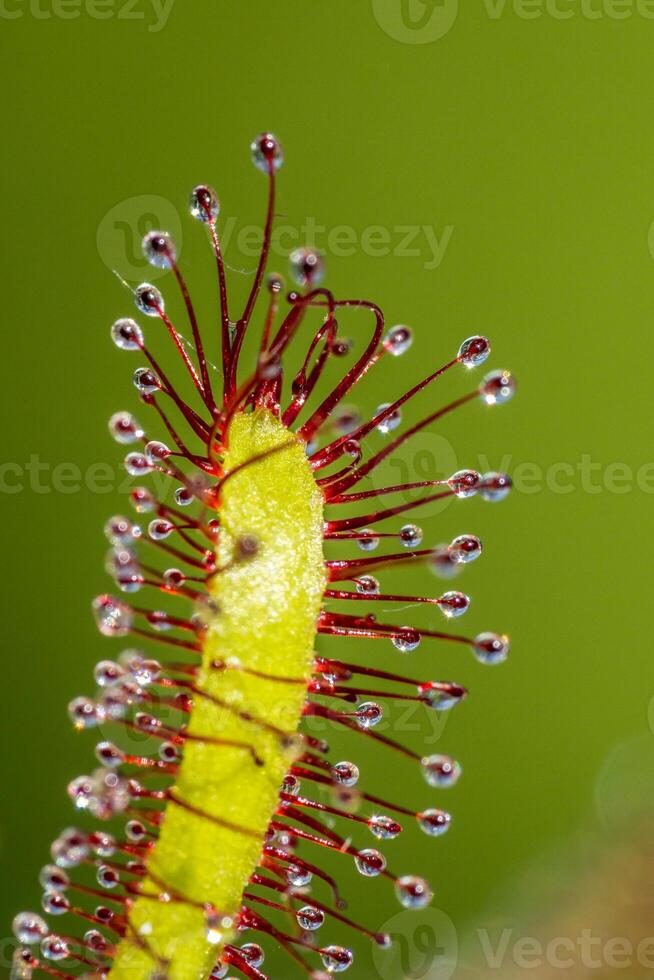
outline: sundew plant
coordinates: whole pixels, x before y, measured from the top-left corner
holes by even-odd
[[[189,326],[172,322],[159,288],[144,282],[132,291],[137,312],[167,332],[187,378],[188,398],[152,352],[139,321],[121,317],[111,328],[113,342],[140,359],[132,380],[158,431],[148,433],[131,413],[120,410],[108,422],[112,436],[127,449],[125,468],[139,483],[130,494],[137,519],[113,515],[104,528],[111,547],[106,563],[117,593],[97,596],[92,606],[100,632],[127,647],[95,666],[96,694],[75,699],[68,708],[76,729],[101,729],[94,769],[67,786],[82,825],[65,829],[51,846],[51,862],[41,869],[42,912],[16,915],[12,980],[29,980],[36,975],[93,980],[218,980],[230,974],[265,980],[265,949],[275,943],[307,975],[318,979],[348,969],[354,962],[347,935],[356,930],[384,949],[391,941],[361,909],[344,910],[348,879],[357,873],[393,888],[401,907],[420,910],[433,898],[429,882],[416,873],[428,860],[417,854],[412,868],[392,869],[392,841],[414,820],[429,839],[446,833],[451,817],[440,805],[441,793],[457,781],[462,769],[453,758],[399,743],[377,729],[387,702],[418,702],[427,711],[450,711],[468,692],[456,682],[429,679],[430,644],[456,644],[487,665],[507,658],[508,637],[487,631],[470,638],[446,626],[466,613],[471,600],[459,590],[436,596],[384,593],[377,575],[420,563],[446,579],[482,554],[481,540],[463,533],[448,544],[422,546],[422,531],[405,516],[424,504],[452,496],[501,500],[511,488],[508,475],[461,470],[446,479],[382,486],[370,479],[382,462],[421,430],[475,399],[491,406],[510,400],[515,388],[511,373],[497,369],[470,386],[468,372],[489,357],[490,345],[483,335],[466,338],[455,355],[363,420],[347,401],[359,384],[373,385],[376,363],[401,356],[413,343],[407,325],[385,326],[382,312],[372,301],[338,298],[321,285],[325,264],[317,251],[301,247],[290,256],[294,290],[266,270],[275,210],[276,174],[284,158],[278,139],[266,132],[252,143],[252,160],[267,178],[269,191],[261,254],[242,313],[230,301],[218,227],[219,200],[211,186],[199,185],[191,193],[190,213],[204,227],[215,262],[220,307],[214,322],[200,325],[169,233],[153,230],[142,242],[149,263],[168,272],[183,301]],[[311,733],[310,718],[350,734],[354,756],[361,738],[398,757],[398,781],[405,765],[420,766],[426,783],[423,799],[410,802],[396,789],[387,800],[369,793],[355,763],[332,755],[327,741]],[[405,429],[402,408],[450,370],[462,371],[461,395]],[[424,629],[403,623],[405,607],[422,602],[438,608],[444,628]],[[345,309],[356,311],[369,336],[356,349],[339,333],[339,317]],[[375,654],[380,642],[395,646],[398,665],[394,673],[378,669]],[[289,376],[288,352],[312,323],[311,340]],[[336,360],[344,365],[333,388],[319,399],[320,381]],[[347,650],[352,637],[371,640],[359,662]],[[335,855],[342,872],[335,878],[320,860],[326,850]],[[398,607],[399,624],[380,621],[374,610]],[[315,649],[320,636],[339,637],[328,655]],[[330,921],[339,943],[321,943],[321,926]],[[152,474],[171,491],[158,496],[147,483]],[[258,354],[242,363],[254,340]]]

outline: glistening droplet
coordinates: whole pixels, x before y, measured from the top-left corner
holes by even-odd
[[[490,343],[486,337],[477,335],[467,338],[461,345],[458,352],[458,358],[466,367],[471,368],[479,365],[487,359],[491,351]]]
[[[481,398],[489,405],[500,405],[506,403],[514,396],[516,389],[516,384],[513,376],[510,371],[504,370],[499,370],[490,373],[485,376],[480,392]]]
[[[253,140],[250,147],[251,151],[252,160],[256,167],[265,173],[273,172],[279,170],[284,161],[283,149],[279,141],[272,133],[267,132],[259,135]]]
[[[432,786],[440,788],[448,788],[454,785],[460,777],[462,772],[460,764],[455,760],[447,756],[438,754],[434,754],[421,760],[421,764],[425,780]]]
[[[396,883],[395,888],[396,894],[400,902],[405,908],[416,909],[420,909],[426,907],[432,900],[433,894],[429,885],[424,879],[416,876],[407,875],[399,878]]]
[[[195,219],[207,224],[214,224],[220,212],[220,205],[218,197],[214,189],[207,185],[197,185],[191,193],[189,203],[189,209],[191,214]]]
[[[481,662],[487,665],[496,665],[506,660],[508,656],[510,647],[509,637],[490,632],[483,632],[474,638],[473,647],[476,658]]]
[[[409,350],[413,342],[413,334],[411,328],[405,325],[394,325],[386,334],[383,341],[383,346],[388,353],[394,356],[400,356]]]

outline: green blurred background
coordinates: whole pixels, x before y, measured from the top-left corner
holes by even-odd
[[[539,4],[407,4],[395,0],[267,3],[262,0],[175,1],[167,19],[144,0],[93,6],[7,0],[0,16],[3,92],[3,267],[3,665],[0,934],[7,935],[14,911],[39,903],[36,875],[54,835],[74,818],[63,787],[90,764],[93,739],[70,732],[64,706],[74,694],[91,691],[91,665],[115,651],[95,633],[89,599],[104,588],[102,523],[110,513],[127,509],[123,491],[94,492],[84,483],[90,467],[108,463],[118,474],[121,451],[107,438],[106,417],[118,408],[138,408],[129,375],[139,362],[109,344],[108,325],[131,306],[110,268],[133,283],[148,276],[137,253],[147,222],[171,225],[205,318],[213,316],[213,272],[203,233],[185,214],[188,191],[199,180],[213,183],[221,195],[229,265],[251,271],[255,261],[239,230],[261,222],[266,183],[249,161],[248,142],[265,127],[281,136],[288,159],[280,175],[279,222],[293,233],[312,220],[329,262],[328,284],[339,295],[376,299],[391,322],[412,324],[417,339],[406,357],[380,367],[351,400],[370,410],[455,353],[462,338],[481,331],[493,341],[491,366],[512,368],[520,381],[519,398],[497,412],[472,403],[394,458],[394,475],[412,478],[465,465],[512,470],[518,488],[503,505],[461,500],[417,518],[430,544],[473,530],[484,539],[485,556],[460,580],[475,602],[461,630],[500,629],[512,634],[512,657],[501,669],[484,669],[464,652],[424,643],[409,665],[414,673],[457,679],[471,686],[470,700],[454,714],[401,737],[416,747],[422,738],[461,759],[466,775],[448,797],[428,790],[412,767],[365,746],[342,748],[361,765],[372,788],[425,806],[433,798],[456,814],[449,836],[432,842],[413,829],[386,848],[394,868],[428,874],[445,924],[478,957],[477,929],[512,920],[518,890],[533,866],[568,865],[587,853],[590,841],[608,838],[648,800],[654,759],[648,713],[652,689],[650,622],[652,501],[650,345],[654,279],[648,236],[654,216],[653,27],[644,3]],[[382,881],[356,881],[349,867],[340,873],[368,924],[414,935],[421,918],[396,922],[397,905]],[[357,943],[359,975],[385,977],[453,975],[440,955],[371,961],[367,944]],[[471,379],[457,372],[405,413],[410,420],[466,389]],[[342,318],[343,330],[362,344],[369,321],[355,314]],[[358,651],[389,667],[398,662],[392,648]],[[441,588],[430,574],[411,572],[415,590]],[[347,225],[347,250],[324,230]],[[271,262],[285,273],[288,237]],[[293,972],[271,955],[273,976]]]

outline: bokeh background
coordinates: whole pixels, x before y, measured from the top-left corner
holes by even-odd
[[[215,184],[222,199],[226,252],[237,291],[247,285],[254,261],[250,236],[263,217],[265,181],[249,162],[249,141],[264,128],[280,135],[288,158],[280,175],[279,224],[284,228],[270,265],[286,273],[288,247],[310,237],[328,254],[328,283],[337,294],[375,299],[392,323],[410,323],[417,339],[404,358],[382,365],[351,399],[368,410],[454,354],[462,338],[481,331],[493,341],[491,365],[516,371],[520,397],[498,411],[474,403],[424,434],[391,462],[393,476],[418,480],[465,465],[513,472],[517,489],[506,502],[458,501],[416,517],[431,544],[468,530],[481,534],[486,552],[460,581],[475,603],[460,630],[506,629],[514,643],[508,664],[485,670],[463,650],[424,643],[411,659],[411,671],[466,683],[472,696],[450,717],[390,719],[407,743],[457,755],[465,776],[448,797],[429,790],[411,766],[363,745],[347,748],[377,792],[450,808],[456,817],[447,837],[431,842],[413,828],[386,849],[394,868],[428,874],[435,888],[435,911],[408,917],[382,881],[364,881],[342,866],[340,877],[368,925],[386,927],[415,945],[382,957],[355,939],[359,977],[484,977],[506,928],[510,933],[495,976],[523,976],[514,945],[525,937],[573,936],[592,928],[605,942],[632,932],[638,941],[654,932],[650,916],[612,914],[611,902],[632,910],[643,905],[620,866],[624,839],[647,841],[653,767],[651,601],[652,494],[651,327],[654,304],[654,127],[652,123],[654,12],[644,0],[567,0],[525,3],[375,0],[317,2],[238,0],[108,3],[6,0],[0,12],[4,152],[2,188],[3,291],[2,420],[3,651],[0,935],[7,936],[14,911],[39,904],[36,876],[53,836],[74,819],[63,787],[90,764],[93,739],[70,732],[64,706],[74,694],[91,691],[91,665],[111,652],[91,623],[90,598],[105,589],[103,521],[126,507],[119,448],[108,439],[105,419],[118,408],[138,408],[129,376],[138,363],[109,344],[108,327],[131,303],[111,269],[133,284],[147,276],[137,244],[152,224],[171,227],[206,321],[213,317],[214,275],[202,229],[185,214],[188,191],[199,180]],[[601,917],[584,898],[586,868],[607,863],[616,879]],[[471,385],[463,370],[430,391],[405,414],[413,420]],[[369,326],[362,313],[342,318],[343,330],[361,346]],[[574,925],[552,924],[552,910],[579,893]],[[398,655],[390,647],[347,651],[392,667]],[[411,585],[435,593],[442,585],[425,571],[411,573]],[[292,968],[270,954],[272,976],[292,976]],[[586,976],[580,961],[551,975]]]

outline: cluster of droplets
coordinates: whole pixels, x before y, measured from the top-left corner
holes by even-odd
[[[96,728],[108,721],[117,721],[123,719],[131,708],[141,705],[146,700],[147,689],[160,678],[163,668],[158,661],[147,657],[138,650],[128,649],[121,653],[117,661],[101,660],[94,669],[94,678],[98,689],[95,698],[80,696],[73,699],[68,705],[68,714],[75,728],[81,730]],[[99,754],[100,761],[106,766],[108,756]]]
[[[69,826],[51,845],[52,863],[44,866],[39,873],[39,881],[43,889],[41,904],[44,913],[56,918],[75,911],[66,893],[73,885],[69,872],[85,864],[94,863],[96,884],[109,894],[120,882],[119,874],[110,860],[118,850],[116,839],[104,831],[88,833]],[[12,980],[30,980],[38,961],[33,953],[34,947],[46,963],[57,964],[74,957],[84,957],[83,962],[90,963],[110,953],[111,944],[96,925],[103,925],[111,929],[116,914],[107,906],[99,905],[91,918],[95,927],[87,929],[81,937],[74,938],[52,931],[43,917],[35,912],[22,912],[15,916],[12,925],[13,934],[20,945],[15,951],[10,975]],[[136,859],[125,866],[130,874],[143,874],[143,866]],[[108,967],[102,967],[98,961],[97,972],[87,976],[105,977]]]

